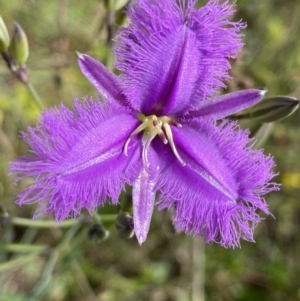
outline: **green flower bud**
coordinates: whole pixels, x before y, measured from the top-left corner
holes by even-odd
[[[268,123],[278,121],[283,119],[291,115],[299,106],[300,101],[293,97],[285,96],[277,96],[268,98],[261,101],[257,104],[249,109],[249,117],[253,121],[264,123]]]
[[[92,225],[88,232],[88,237],[95,242],[99,243],[105,240],[109,237],[109,233],[110,234],[108,230],[106,230],[102,224],[95,224],[93,225]]]
[[[133,219],[131,215],[129,213],[125,212],[120,212],[116,220],[116,228],[120,237],[124,239],[129,239],[133,237],[134,233],[134,228]]]
[[[10,43],[10,38],[5,24],[1,16],[0,17],[0,52],[1,52],[5,51],[8,47]]]
[[[29,54],[29,48],[27,36],[21,26],[17,23],[15,23],[15,27],[12,39],[10,53],[14,60],[21,65],[23,65],[27,61]]]

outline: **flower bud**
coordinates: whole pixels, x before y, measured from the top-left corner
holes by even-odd
[[[249,109],[249,118],[253,121],[262,123],[266,123],[278,121],[283,119],[291,115],[299,106],[300,101],[293,97],[285,96],[277,96],[268,98],[261,101],[257,104]]]
[[[27,61],[29,54],[29,48],[27,36],[21,26],[17,23],[15,23],[15,27],[12,39],[10,53],[14,60],[21,65],[23,65]]]
[[[125,212],[120,212],[116,220],[116,228],[120,237],[124,239],[129,239],[133,237],[134,233],[134,229],[133,218],[129,213]]]
[[[103,225],[101,224],[96,224],[92,225],[88,232],[88,237],[95,242],[99,243],[105,240],[109,237],[109,231],[105,229]]]
[[[10,43],[10,38],[5,24],[1,16],[0,17],[0,52],[1,52],[5,51],[8,47]]]

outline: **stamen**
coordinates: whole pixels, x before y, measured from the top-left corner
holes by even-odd
[[[164,144],[167,144],[168,142],[167,138],[165,134],[161,129],[158,134],[160,138]]]
[[[174,120],[170,118],[167,123],[170,125],[177,126],[175,127],[182,128],[182,125]]]
[[[163,125],[169,142],[172,150],[176,158],[178,159],[182,166],[185,166],[186,164],[182,159],[178,153],[176,147],[174,143],[173,138],[172,132],[169,124],[168,123],[164,123]]]
[[[182,166],[185,166],[186,164],[182,159],[179,154],[174,143],[172,131],[170,125],[175,126],[180,128],[183,126],[177,122],[173,119],[167,116],[157,117],[156,115],[146,116],[141,114],[137,117],[142,123],[133,131],[127,139],[124,145],[124,154],[128,157],[128,147],[130,142],[134,136],[143,131],[144,131],[142,156],[145,166],[149,166],[150,164],[148,157],[148,151],[151,143],[154,138],[158,135],[164,144],[170,143],[170,146],[176,158],[178,159]]]
[[[124,145],[124,153],[127,157],[128,155],[128,146],[133,136],[134,136],[144,130],[149,124],[149,120],[150,119],[146,118],[143,123],[138,126],[130,135],[126,141]]]
[[[159,131],[157,128],[153,128],[150,132],[147,137],[147,139],[144,145],[143,150],[142,156],[143,160],[146,164],[146,166],[149,166],[150,164],[148,158],[148,150],[151,143],[154,138],[155,138]]]

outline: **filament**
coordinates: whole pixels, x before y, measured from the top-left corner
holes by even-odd
[[[149,134],[148,133],[147,139],[144,145],[143,149],[142,156],[144,163],[146,163],[146,166],[149,166],[150,164],[148,158],[148,150],[150,145],[152,141],[156,136],[157,135],[159,130],[157,128],[153,128]]]
[[[163,125],[165,130],[168,141],[175,156],[179,161],[182,165],[183,166],[187,165],[186,164],[182,159],[178,153],[176,147],[174,143],[173,136],[170,125],[168,123],[164,123]]]
[[[130,142],[133,137],[134,136],[139,133],[143,131],[148,125],[149,121],[147,117],[145,120],[145,121],[134,130],[127,139],[124,145],[124,153],[127,157],[128,155],[128,146]]]

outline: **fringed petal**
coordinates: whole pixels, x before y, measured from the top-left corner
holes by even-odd
[[[230,67],[228,58],[234,58],[239,50],[243,45],[240,40],[241,36],[238,32],[245,27],[244,23],[227,21],[234,12],[233,5],[229,5],[227,1],[221,4],[217,1],[210,0],[207,5],[199,9],[194,9],[195,1],[153,0],[155,1],[137,0],[131,2],[127,13],[131,22],[129,28],[122,28],[119,33],[120,43],[116,45],[115,50],[117,57],[117,67],[123,72],[124,92],[134,108],[146,114],[169,115],[175,115],[197,106],[201,101],[209,97],[219,88],[224,86],[222,80],[230,78],[227,72]]]
[[[249,90],[243,90],[223,95],[215,98],[210,101],[203,102],[197,110],[190,111],[178,120],[186,120],[197,118],[212,118],[218,120],[248,108],[252,106],[261,100],[264,96],[267,90],[247,89]]]
[[[107,101],[111,101],[116,102],[125,107],[131,109],[131,106],[122,93],[121,84],[120,79],[113,73],[108,70],[104,65],[93,58],[87,55],[83,54],[78,54],[78,62],[82,72],[85,76],[90,82],[97,90],[103,98]]]
[[[278,189],[278,185],[268,182],[275,176],[271,170],[274,165],[273,159],[263,154],[262,150],[252,150],[249,144],[248,132],[239,129],[235,123],[223,121],[220,126],[215,126],[214,122],[209,120],[190,123],[190,127],[184,124],[182,128],[173,130],[174,140],[181,156],[187,165],[184,167],[169,154],[164,156],[166,158],[165,169],[161,174],[157,187],[161,192],[159,200],[161,209],[174,205],[176,213],[174,221],[176,228],[192,235],[202,235],[207,242],[217,242],[226,247],[236,247],[240,245],[240,239],[253,241],[253,232],[255,227],[261,219],[257,212],[258,208],[268,215],[269,212],[267,205],[262,195],[268,192]]]
[[[36,128],[29,128],[27,133],[22,135],[24,140],[31,146],[33,155],[20,157],[17,161],[10,164],[10,170],[12,174],[19,174],[17,181],[31,176],[35,181],[24,190],[18,197],[18,205],[39,202],[39,207],[36,214],[54,214],[58,222],[70,216],[77,216],[83,208],[92,211],[105,202],[108,197],[116,204],[121,190],[127,182],[132,184],[139,172],[137,164],[140,153],[136,139],[132,140],[128,150],[128,158],[123,153],[123,148],[125,141],[137,124],[136,118],[119,106],[113,105],[104,105],[99,101],[86,100],[83,104],[76,99],[73,112],[62,105],[58,111],[51,109],[44,112]]]

